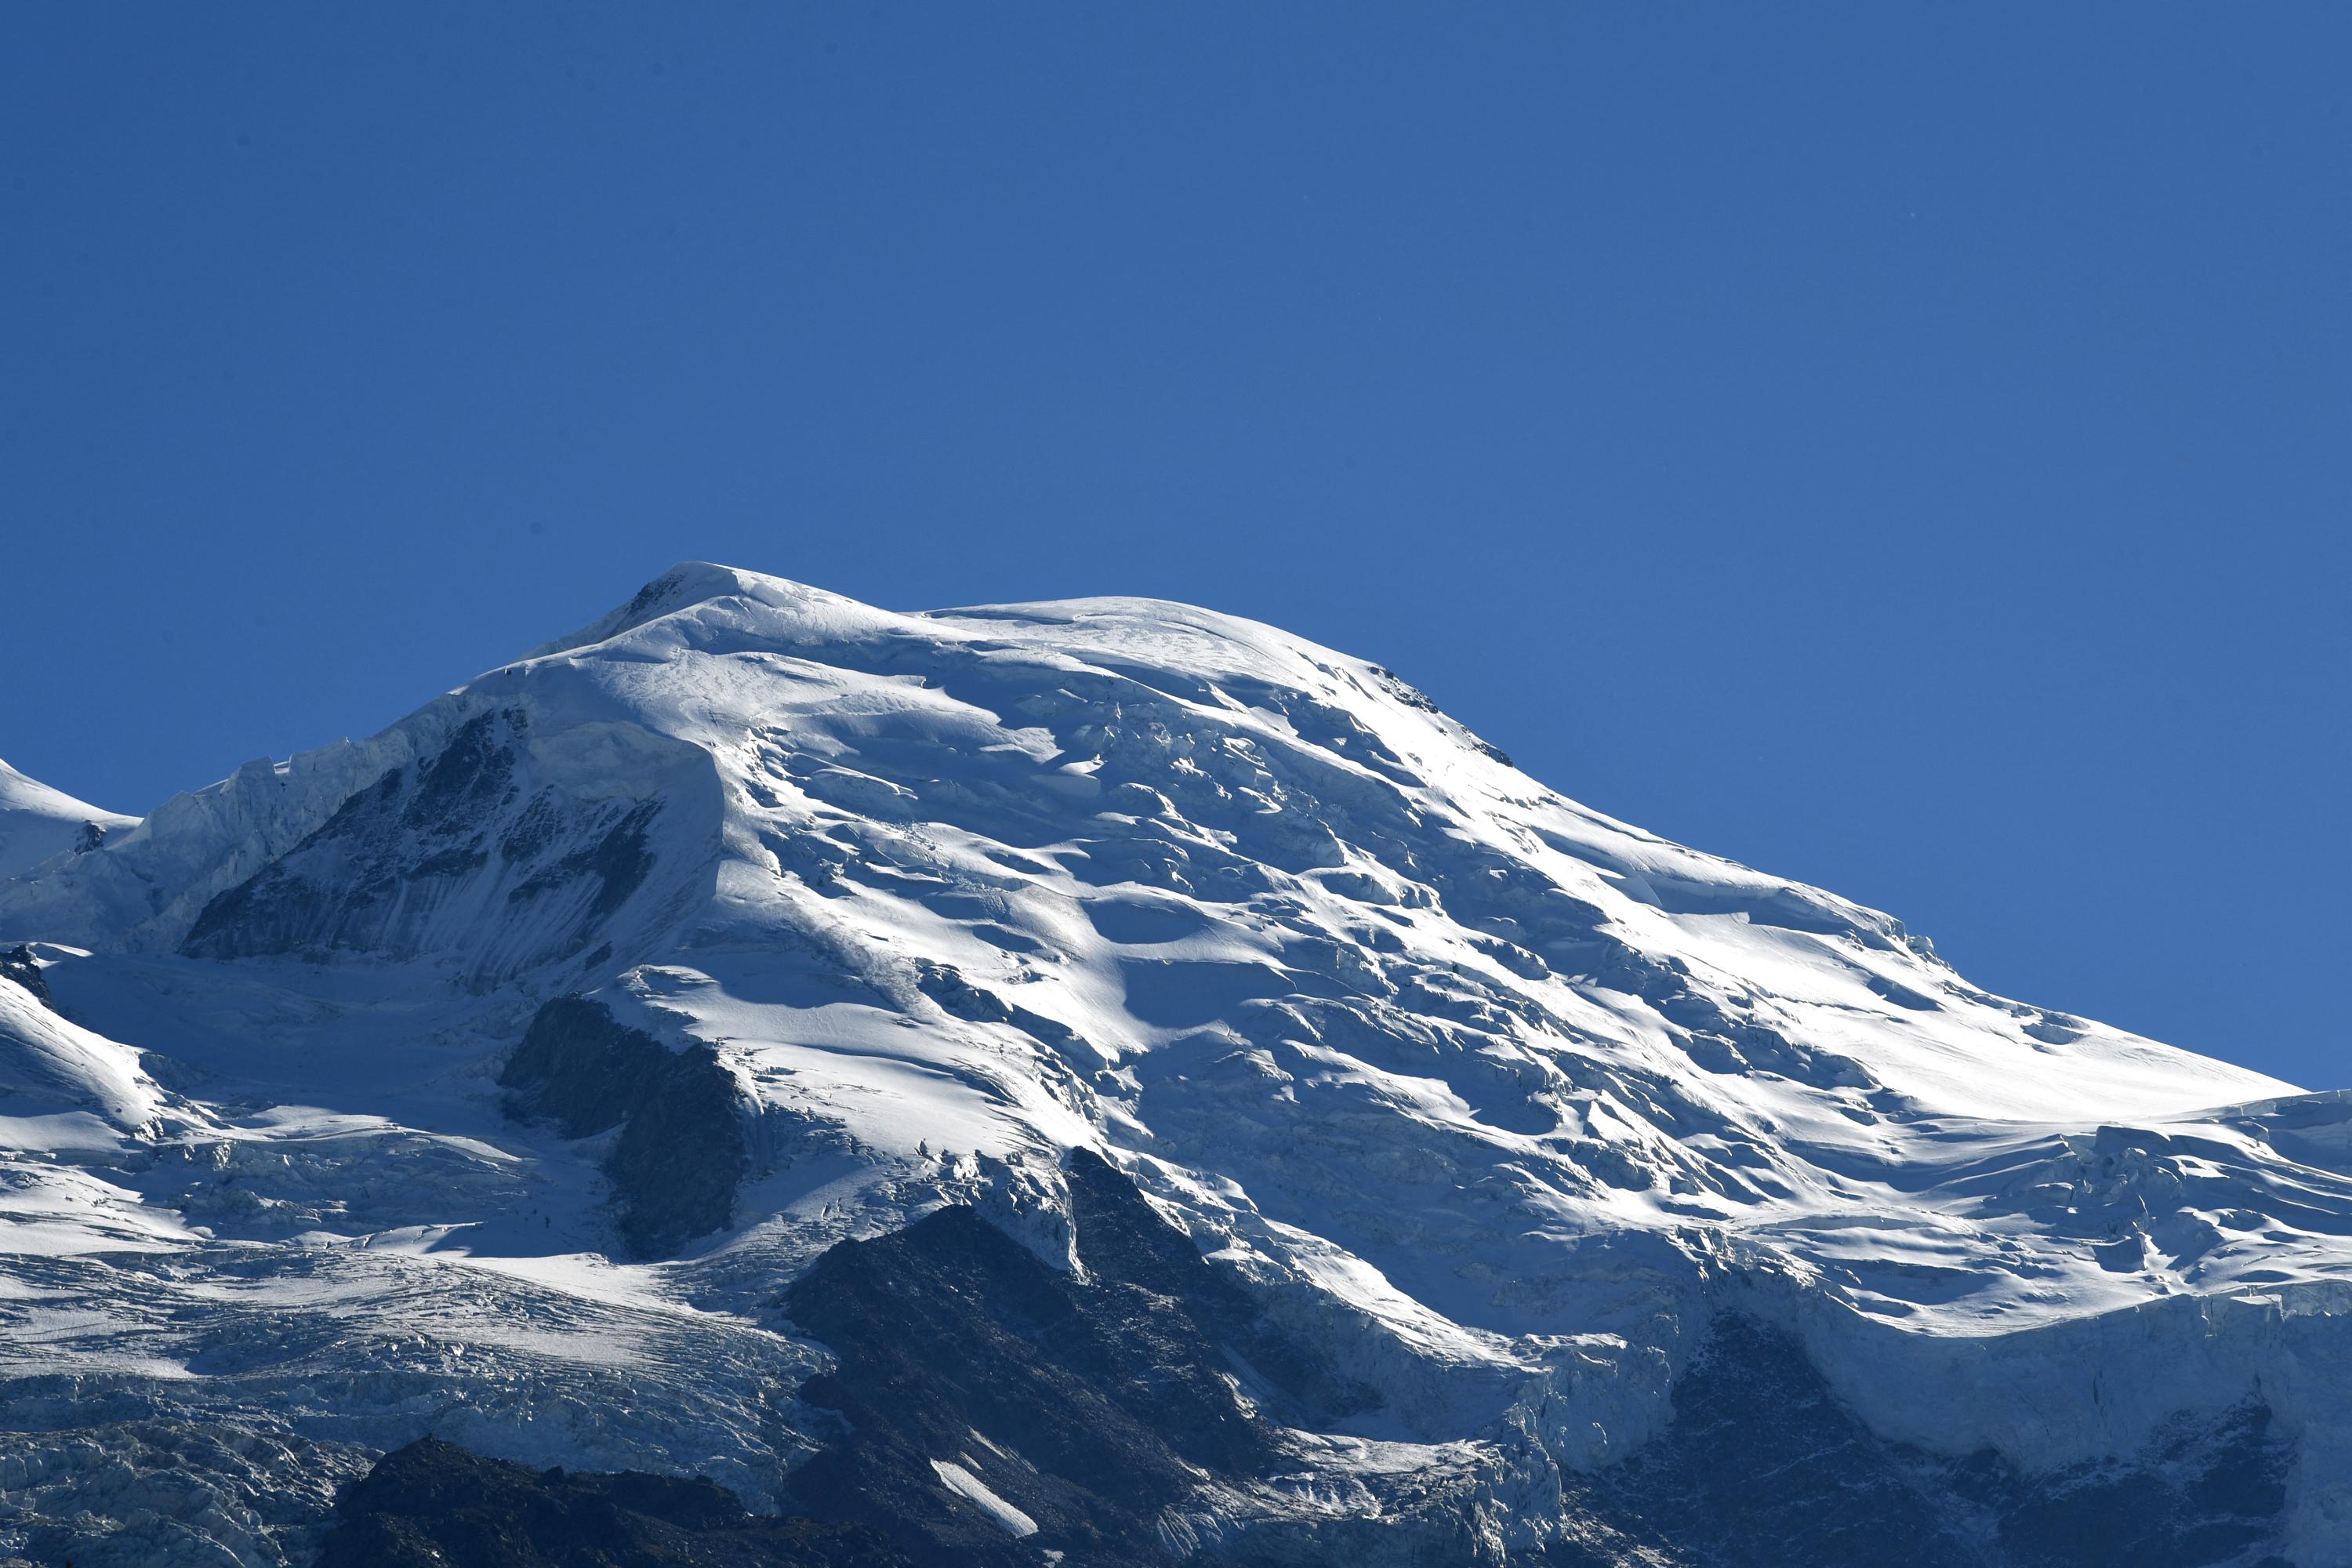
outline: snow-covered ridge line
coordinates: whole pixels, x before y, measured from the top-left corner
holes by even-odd
[[[485,1451],[607,1467],[644,1461],[653,1438],[607,1412],[540,1419],[580,1374],[535,1329],[413,1321],[396,1302],[448,1279],[649,1368],[688,1342],[748,1368],[805,1356],[774,1290],[832,1243],[966,1202],[1058,1268],[1075,1269],[1064,1161],[1088,1149],[1122,1170],[1290,1336],[1379,1395],[1323,1439],[1481,1456],[1525,1545],[1556,1527],[1524,1510],[1561,1476],[1628,1458],[1672,1426],[1675,1385],[1726,1313],[1774,1323],[1883,1437],[2045,1469],[2146,1447],[2179,1419],[2217,1420],[2253,1399],[2299,1448],[2295,1560],[2326,1563],[2352,1512],[2334,1402],[2352,1392],[2341,1310],[2352,1268],[2352,1103],[1972,987],[1892,916],[1659,838],[1562,799],[1379,667],[1234,616],[1133,598],[896,614],[755,573],[687,563],[604,618],[434,701],[378,736],[250,766],[0,890],[0,942],[35,942],[72,1035],[17,1019],[18,1060],[73,1075],[119,1112],[88,1155],[13,1168],[43,1228],[17,1282],[138,1315],[99,1263],[134,1229],[201,1295],[230,1258],[277,1280],[260,1319],[193,1308],[174,1331],[60,1338],[46,1367],[208,1366],[257,1320],[284,1326],[315,1274],[416,1340],[352,1353],[407,1377],[458,1331],[514,1399],[468,1429]],[[721,1427],[742,1474],[800,1415],[749,1418],[724,1380],[681,1374],[664,1433]],[[675,1345],[644,1325],[664,1310],[696,1327]]]
[[[95,807],[31,778],[0,760],[0,880],[23,875],[53,858],[96,847],[110,834],[119,834],[132,826],[138,819]]]

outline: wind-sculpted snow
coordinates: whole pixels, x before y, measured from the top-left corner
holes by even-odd
[[[102,844],[108,836],[134,826],[137,819],[101,810],[32,779],[0,761],[0,879],[21,875],[57,857],[85,852]]]
[[[1998,1456],[1986,1518],[2033,1508],[2033,1486],[2256,1426],[2292,1474],[2263,1519],[2230,1512],[2231,1552],[2352,1563],[2352,1103],[1972,988],[1891,917],[1659,839],[1553,795],[1388,671],[1256,625],[1166,603],[1110,599],[898,616],[772,577],[688,564],[600,622],[447,695],[374,739],[260,764],[0,887],[0,943],[27,942],[55,1010],[0,974],[0,1113],[8,1116],[0,1309],[29,1314],[6,1353],[31,1453],[93,1441],[50,1388],[101,1390],[118,1425],[225,1421],[336,1478],[429,1432],[533,1465],[709,1471],[754,1507],[785,1497],[784,1468],[835,1439],[794,1390],[824,1363],[785,1293],[825,1249],[960,1204],[1076,1279],[1070,1152],[1090,1151],[1127,1175],[1263,1317],[1231,1342],[1308,1346],[1323,1382],[1363,1395],[1289,1412],[1286,1479],[1219,1477],[1181,1507],[1154,1497],[1164,1552],[1465,1550],[1493,1558],[1606,1539],[1583,1479],[1675,1451],[1679,1388],[1735,1318],[1800,1357],[1879,1468]],[[277,1500],[230,1550],[255,1563],[297,1558],[322,1515]],[[244,1482],[199,1466],[161,1520],[212,1519]],[[120,1510],[78,1529],[81,1562],[140,1559]],[[938,1452],[903,1473],[982,1487],[999,1461]],[[54,1524],[61,1503],[0,1482],[0,1500]],[[1421,1525],[1381,1512],[1410,1471]],[[25,1551],[36,1527],[0,1511],[0,1545]]]

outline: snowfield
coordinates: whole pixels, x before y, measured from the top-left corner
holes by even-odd
[[[1380,1394],[1378,1405],[1303,1439],[1296,1484],[1213,1496],[1166,1539],[1212,1556],[1253,1529],[1376,1513],[1403,1476],[1444,1477],[1497,1556],[1559,1535],[1563,1486],[1636,1455],[1673,1423],[1679,1383],[1716,1319],[1735,1310],[1783,1330],[1872,1433],[1937,1456],[1992,1451],[2031,1474],[2110,1458],[2258,1399],[2294,1458],[2279,1536],[2294,1563],[2352,1562],[2352,1102],[1976,989],[1891,917],[1658,838],[1554,795],[1386,670],[1255,624],[1171,604],[1116,598],[896,615],[771,576],[688,563],[601,621],[433,701],[379,736],[247,767],[133,825],[0,770],[1,946],[26,943],[31,967],[0,971],[0,1558],[78,1519],[82,1563],[306,1562],[336,1485],[426,1432],[537,1465],[706,1472],[761,1508],[827,1429],[794,1391],[828,1356],[783,1314],[781,1289],[829,1246],[967,1201],[1059,1269],[1074,1268],[1064,1157],[1100,1153],[1293,1334]],[[574,994],[640,1092],[603,1102],[546,1005]],[[984,1478],[982,1444],[931,1459],[941,1483],[1022,1540],[1038,1526]],[[547,1070],[514,1066],[538,1019]]]
[[[19,876],[54,857],[102,842],[107,833],[130,828],[138,819],[100,810],[29,778],[0,761],[0,879]]]

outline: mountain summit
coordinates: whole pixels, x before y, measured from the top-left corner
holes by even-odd
[[[436,1499],[493,1486],[539,1510],[623,1504],[509,1465],[704,1476],[736,1494],[722,1510],[669,1497],[641,1528],[748,1540],[911,1562],[2081,1563],[2352,1563],[2351,1103],[1972,987],[1894,918],[1650,836],[1546,789],[1390,671],[1244,619],[1118,597],[898,615],[773,577],[688,563],[597,622],[433,701],[377,736],[247,768],[0,883],[0,1062],[6,1418],[33,1458],[0,1476],[0,1549],[85,1562],[350,1562],[458,1526]],[[779,1533],[755,1518],[781,1508],[863,1534]]]

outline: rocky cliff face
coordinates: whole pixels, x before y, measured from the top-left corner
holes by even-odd
[[[855,1523],[910,1561],[1922,1561],[2351,1563],[2351,1105],[1972,987],[1893,918],[1658,839],[1553,795],[1388,671],[1257,626],[1181,606],[1120,599],[897,616],[775,579],[698,564],[367,741],[258,765],[0,886],[0,1004],[2,1182],[0,1426],[24,1435],[0,1481],[0,1549],[72,1539],[76,1561],[306,1561],[331,1521],[323,1499],[427,1433],[522,1475],[707,1474],[742,1510]],[[173,1473],[163,1457],[196,1429],[267,1457]],[[412,1496],[402,1530],[454,1551]]]
[[[824,1341],[839,1361],[799,1393],[840,1421],[826,1448],[790,1476],[794,1510],[845,1533],[814,1537],[913,1563],[1142,1567],[1198,1556],[1243,1562],[1502,1562],[1475,1473],[1462,1466],[1352,1464],[1342,1507],[1302,1520],[1289,1494],[1332,1468],[1330,1451],[1309,1435],[1379,1411],[1378,1391],[1341,1382],[1318,1349],[1270,1324],[1230,1272],[1202,1258],[1124,1176],[1081,1151],[1068,1167],[1077,1273],[1055,1269],[967,1206],[950,1205],[875,1240],[840,1242],[791,1284],[783,1303],[793,1322]],[[1720,1314],[1675,1384],[1673,1420],[1622,1463],[1569,1478],[1546,1505],[1558,1528],[1542,1547],[1516,1554],[1546,1564],[1914,1563],[1967,1568],[1993,1565],[2287,1563],[2280,1549],[2293,1455],[2261,1401],[2170,1423],[2139,1450],[2034,1475],[1990,1449],[1955,1457],[1880,1437],[1837,1399],[1791,1336],[1753,1317]],[[425,1563],[425,1546],[489,1563],[572,1561],[586,1539],[582,1498],[677,1496],[656,1517],[719,1520],[705,1534],[762,1542],[761,1562],[825,1561],[707,1484],[527,1473],[440,1444],[402,1449],[347,1493],[322,1564]],[[628,1562],[734,1562],[701,1534]]]
[[[747,1109],[712,1048],[703,1045],[675,1052],[648,1033],[622,1026],[599,1005],[567,995],[542,1005],[499,1076],[500,1084],[513,1092],[506,1109],[515,1117],[549,1119],[571,1140],[618,1131],[602,1166],[614,1197],[617,1230],[633,1255],[660,1257],[727,1226],[749,1164],[741,1124]]]
[[[319,1557],[320,1568],[908,1568],[906,1561],[865,1530],[746,1513],[733,1496],[708,1481],[639,1473],[577,1476],[557,1468],[535,1474],[523,1466],[483,1458],[427,1437],[388,1455],[339,1499],[337,1522]]]

